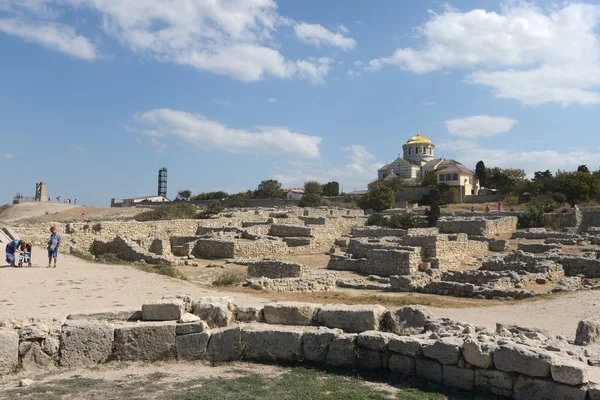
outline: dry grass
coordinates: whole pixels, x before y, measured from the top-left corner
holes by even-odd
[[[216,277],[212,283],[215,286],[234,286],[239,284],[245,282],[248,278],[247,274],[235,271],[225,271],[220,274]]]

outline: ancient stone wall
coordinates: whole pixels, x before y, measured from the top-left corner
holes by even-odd
[[[261,278],[261,277],[273,279],[284,278],[295,278],[305,276],[308,272],[307,268],[301,264],[269,259],[262,259],[264,260],[255,261],[247,263],[248,267],[248,275],[252,278]]]
[[[120,259],[131,262],[137,262],[141,260],[150,264],[171,264],[171,260],[145,250],[136,243],[118,236],[109,242],[95,240],[92,245],[90,251],[93,255],[98,256],[109,254],[117,256]]]
[[[375,249],[367,251],[367,263],[362,265],[363,269],[358,269],[361,273],[378,275],[384,277],[388,277],[392,275],[402,275],[415,273],[418,271],[421,259],[418,249],[415,248],[410,250],[399,250]]]
[[[358,238],[359,237],[379,238],[388,237],[402,237],[407,235],[408,231],[401,229],[388,228],[376,226],[365,226],[363,227],[358,227],[352,228],[351,233],[352,237]]]
[[[490,238],[499,235],[511,234],[517,230],[517,217],[509,216],[495,217],[443,217],[438,220],[436,224],[441,233],[464,233],[475,236],[484,236]]]

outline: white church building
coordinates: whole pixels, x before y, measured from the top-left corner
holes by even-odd
[[[479,189],[479,185],[474,171],[466,167],[457,161],[451,159],[447,159],[443,156],[436,159],[434,154],[435,150],[435,145],[418,130],[416,135],[412,136],[403,146],[403,154],[398,156],[393,162],[386,164],[378,170],[378,181],[388,180],[398,177],[403,178],[407,184],[414,184],[421,180],[429,173],[436,173],[438,183],[443,183],[461,190],[463,196],[467,196],[477,194]]]

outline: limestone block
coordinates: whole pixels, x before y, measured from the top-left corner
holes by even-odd
[[[203,320],[211,327],[225,327],[230,325],[234,319],[234,313],[235,307],[230,297],[205,297],[200,299],[198,303],[194,307],[194,314],[198,316]]]
[[[163,300],[172,299],[179,299],[183,301],[184,305],[184,312],[188,313],[192,313],[194,304],[193,298],[189,295],[166,295],[162,297]]]
[[[166,322],[150,322],[119,326],[115,328],[115,335],[113,353],[115,359],[123,361],[154,361],[175,359],[176,355],[176,323],[168,321]]]
[[[0,330],[0,375],[7,374],[15,371],[18,366],[19,358],[19,334],[13,330]]]
[[[387,370],[388,366],[388,358],[386,352],[374,350],[366,348],[359,348],[359,368],[366,370],[376,370],[383,371]]]
[[[399,335],[416,334],[420,333],[424,330],[424,326],[433,319],[433,315],[427,307],[417,305],[411,306],[402,307],[394,311],[390,312],[391,331]]]
[[[208,326],[205,321],[200,321],[185,323],[180,323],[176,324],[176,336],[182,335],[186,335],[204,332],[209,330]]]
[[[339,329],[331,329],[323,327],[316,327],[304,331],[302,339],[302,352],[305,360],[319,364],[324,364],[329,350],[330,345],[334,339],[343,333],[343,331]]]
[[[35,323],[22,328],[19,333],[21,341],[30,341],[43,340],[47,338],[49,334],[50,329],[47,324],[41,323]]]
[[[332,341],[329,347],[326,359],[326,364],[327,366],[343,368],[355,368],[358,363],[358,349],[355,344],[357,338],[357,334],[341,334]]]
[[[270,361],[278,361],[291,362],[300,360],[302,352],[302,341],[303,329],[299,327],[276,326],[260,324],[245,326],[242,330],[242,345],[245,351],[244,357],[251,360]]]
[[[130,308],[128,309],[106,309],[86,311],[70,314],[66,319],[73,320],[89,320],[112,321],[134,321],[141,320],[142,316],[141,310],[134,308]]]
[[[447,337],[436,340],[429,340],[424,342],[423,347],[423,355],[426,357],[438,360],[440,363],[448,365],[458,363],[460,357],[463,340],[455,337]]]
[[[60,340],[60,366],[70,367],[92,365],[107,362],[111,354],[114,337],[114,327],[108,323],[87,321],[68,321],[62,326]]]
[[[554,357],[551,363],[551,375],[553,380],[564,384],[576,386],[587,383],[589,379],[588,374],[588,366],[582,362],[571,359]]]
[[[367,331],[359,334],[357,340],[358,346],[369,349],[380,351],[386,351],[389,343],[393,338],[397,337],[397,335],[387,332],[371,331]]]
[[[185,314],[184,302],[180,299],[162,299],[162,300],[147,302],[142,305],[142,319],[145,321],[178,321]]]
[[[474,371],[470,369],[460,368],[456,366],[448,365],[443,365],[443,383],[448,386],[468,390],[472,390],[474,386]]]
[[[443,381],[443,373],[442,364],[439,363],[433,360],[423,359],[416,359],[415,373],[418,376],[433,382],[442,383]]]
[[[178,336],[176,338],[177,355],[179,360],[201,360],[206,358],[207,348],[210,337],[210,333],[206,332],[199,333],[194,333]]]
[[[48,337],[42,341],[41,346],[43,352],[55,359],[58,357],[60,343],[59,339],[52,337]]]
[[[515,373],[511,373],[494,370],[479,370],[479,369],[475,371],[475,386],[485,389],[489,389],[494,388],[512,391],[518,375]]]
[[[589,400],[600,400],[600,385],[593,385],[595,386],[591,386],[588,390],[588,394]]]
[[[582,346],[586,346],[600,341],[600,320],[587,319],[579,321],[576,332],[575,344]]]
[[[264,320],[263,311],[262,307],[254,306],[244,306],[236,305],[236,320],[240,322],[250,323],[251,322],[263,322]]]
[[[423,355],[422,348],[423,344],[423,340],[418,338],[407,336],[395,336],[390,339],[388,346],[389,351],[412,357],[420,357]]]
[[[318,323],[331,328],[340,328],[346,332],[357,333],[372,330],[378,330],[383,316],[386,311],[385,307],[378,305],[326,305],[319,310],[317,315]]]
[[[197,316],[193,314],[187,312],[185,313],[184,313],[178,321],[180,323],[189,323],[201,321],[200,317]]]
[[[516,400],[529,400],[533,399],[538,400],[585,400],[587,389],[582,387],[576,387],[564,385],[545,380],[536,379],[520,375],[513,389],[513,398]]]
[[[466,362],[474,366],[481,368],[491,368],[493,365],[493,353],[498,346],[488,343],[484,343],[471,339],[465,341],[463,348],[463,356]]]
[[[54,365],[52,358],[43,352],[39,343],[37,342],[21,342],[19,346],[19,353],[21,364],[22,369],[27,370],[46,369]]]
[[[414,357],[407,356],[400,354],[390,353],[388,362],[390,371],[398,373],[404,375],[414,375],[415,373],[416,361]]]
[[[282,302],[278,303],[272,303],[264,305],[263,312],[265,321],[269,324],[294,325],[309,325],[312,323],[315,312],[318,309],[319,305],[308,303],[286,302]]]
[[[493,358],[494,364],[496,369],[507,372],[516,372],[535,377],[548,377],[550,374],[550,363],[551,359],[550,355],[542,351],[535,350],[527,346],[518,344],[508,344],[501,346],[494,351]]]
[[[238,326],[232,326],[234,327],[223,328],[212,330],[207,349],[207,358],[212,362],[218,362],[237,361],[242,358],[241,328]]]

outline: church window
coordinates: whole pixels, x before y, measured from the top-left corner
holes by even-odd
[[[452,180],[454,181],[458,181],[458,174],[453,174],[452,176]]]

